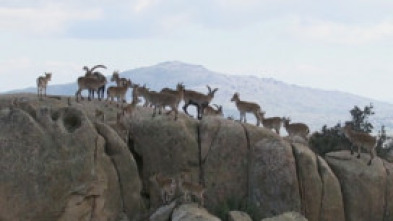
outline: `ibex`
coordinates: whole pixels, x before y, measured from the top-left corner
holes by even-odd
[[[149,98],[148,99],[149,92],[149,88],[146,87],[146,85],[142,85],[144,86],[138,88],[138,90],[139,96],[143,97],[145,101],[143,105],[143,107],[147,107],[150,106],[150,101],[148,100]]]
[[[363,132],[354,131],[351,124],[347,123],[342,129],[342,130],[349,141],[358,148],[358,153],[357,158],[360,158],[360,154],[361,148],[363,148],[367,150],[370,154],[370,159],[367,165],[371,165],[373,159],[375,154],[374,152],[377,145],[377,141],[376,137],[370,135],[370,134]],[[353,150],[351,145],[351,154],[353,154]]]
[[[88,89],[86,90],[92,90],[96,91],[97,90],[101,87],[105,85],[107,82],[106,78],[104,77],[103,79],[92,76],[88,77],[79,77],[77,81],[78,85],[78,89],[76,93],[75,94],[77,103],[79,100],[79,98],[80,96],[83,101],[83,98],[81,94],[82,90]],[[91,97],[88,97],[89,100],[91,100]]]
[[[97,90],[98,100],[100,100],[104,98],[105,89],[106,85],[105,84],[103,85],[99,88]],[[102,73],[98,72],[95,72],[91,75],[101,81],[104,81],[104,78],[106,82],[106,78]],[[91,97],[91,99],[94,99],[94,92],[96,91],[92,90],[89,90],[89,97]]]
[[[95,69],[100,68],[104,68],[104,69],[108,68],[104,65],[96,65],[94,66],[90,69],[86,66],[83,67],[83,70],[85,70],[85,76],[88,77],[93,75]]]
[[[198,198],[201,206],[203,207],[204,203],[204,196],[206,189],[201,185],[197,183],[194,183],[189,181],[185,181],[185,175],[183,174],[182,173],[179,179],[179,188],[182,193],[183,193],[184,201],[187,202],[191,201],[191,195],[192,195]]]
[[[213,104],[216,108],[215,110],[212,106],[208,105],[204,110],[204,115],[213,116],[223,116],[223,112],[221,104],[220,106],[219,106],[215,104]]]
[[[290,118],[288,118],[282,117],[283,125],[285,128],[287,132],[290,137],[295,136],[299,136],[303,138],[307,141],[308,139],[308,137],[307,137],[310,131],[309,132],[309,128],[306,124],[302,123],[288,123],[290,122]]]
[[[52,75],[53,74],[49,72],[45,72],[45,76],[41,76],[37,78],[37,94],[39,98],[42,98],[44,95],[46,98],[46,90],[48,83],[49,80],[50,82]]]
[[[105,115],[104,111],[97,109],[95,109],[95,119],[97,120],[105,123]]]
[[[246,117],[246,113],[253,113],[257,120],[257,121],[256,125],[259,126],[262,118],[261,115],[261,109],[260,105],[257,104],[252,102],[241,101],[239,95],[240,94],[236,92],[231,99],[231,102],[235,102],[236,106],[240,113],[240,122],[244,121],[245,124],[247,122]]]
[[[123,108],[123,115],[127,114],[130,115],[133,111],[138,103],[142,102],[141,101],[139,98],[139,91],[138,93],[139,86],[135,84],[131,87],[133,88],[132,96],[132,100],[131,104],[129,104],[124,107]]]
[[[105,78],[105,77],[102,73],[93,71],[96,70],[94,69],[101,68],[105,69],[108,68],[104,65],[95,65],[90,69],[86,66],[83,67],[83,70],[85,70],[85,77],[93,77],[93,76],[101,80]],[[104,98],[105,89],[105,85],[102,85],[101,87],[97,89],[98,98],[100,101],[103,97]],[[94,94],[95,90],[89,89],[88,92],[89,101],[92,97],[94,100]]]
[[[114,71],[113,73],[110,81],[112,82],[116,82],[116,84],[119,88],[119,86],[123,86],[127,83],[127,79],[125,78],[120,78],[119,75],[119,71]]]
[[[160,173],[156,173],[158,174],[154,174],[152,178],[151,176],[151,180],[156,183],[157,183],[160,190],[161,196],[161,198],[164,204],[168,203],[172,198],[175,194],[176,188],[176,180],[173,178],[166,177]]]
[[[184,91],[184,87],[182,84],[178,84],[177,87],[177,94],[172,94],[163,92],[157,93],[159,92],[149,91],[147,95],[147,98],[151,103],[154,107],[153,116],[154,118],[158,107],[159,111],[159,114],[161,114],[162,110],[165,106],[170,106],[171,110],[165,114],[169,115],[171,112],[175,112],[175,116],[174,120],[177,120],[178,114],[178,112],[177,107],[183,96]]]
[[[282,119],[280,117],[276,117],[266,118],[264,117],[265,113],[266,112],[261,112],[261,116],[262,122],[263,127],[267,128],[271,130],[274,129],[277,134],[280,134],[280,131],[282,123]]]
[[[110,104],[114,99],[114,97],[118,98],[118,102],[121,102],[123,106],[124,101],[125,103],[125,98],[127,90],[132,86],[132,83],[130,79],[129,78],[126,82],[126,84],[121,86],[113,86],[108,88],[107,91],[107,102],[110,98]]]
[[[190,104],[195,105],[197,109],[197,117],[198,119],[202,119],[204,109],[208,106],[211,101],[214,97],[215,92],[219,89],[217,88],[216,88],[212,90],[208,84],[207,86],[208,90],[209,90],[207,95],[195,91],[189,90],[184,90],[184,100],[185,104],[183,107],[184,112],[189,116],[192,116],[188,113],[187,109]]]
[[[183,83],[178,83],[177,86],[176,90],[174,90],[170,88],[164,88],[159,92],[162,93],[167,93],[172,94],[177,96],[179,92],[179,87],[183,87],[181,88],[184,89],[184,87]],[[183,100],[184,92],[180,95],[182,96],[176,108],[178,108],[178,106],[181,100]]]

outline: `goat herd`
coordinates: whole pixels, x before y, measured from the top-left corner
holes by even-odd
[[[191,90],[186,90],[182,83],[177,84],[176,90],[165,88],[158,92],[150,90],[148,87],[132,83],[130,79],[121,78],[116,70],[111,77],[111,82],[115,82],[117,86],[111,86],[106,90],[107,94],[107,102],[110,98],[110,103],[112,103],[116,97],[118,103],[122,109],[122,114],[131,113],[135,106],[141,101],[139,97],[143,97],[145,102],[142,106],[147,107],[154,107],[153,118],[156,114],[158,108],[159,115],[165,107],[169,107],[170,111],[167,114],[174,112],[174,121],[178,116],[178,107],[180,102],[184,101],[183,111],[189,116],[191,116],[187,110],[188,106],[192,105],[196,106],[197,114],[197,118],[201,119],[203,115],[208,115],[223,116],[222,106],[215,105],[214,109],[210,104],[218,88],[211,89],[208,85],[208,93],[206,94]],[[303,123],[290,123],[290,118],[273,117],[265,118],[265,112],[262,111],[260,105],[256,103],[240,100],[240,94],[235,92],[230,101],[235,102],[237,108],[240,113],[240,122],[246,123],[246,113],[252,113],[257,120],[256,126],[259,126],[261,122],[264,128],[273,129],[278,135],[282,125],[286,130],[290,137],[296,136],[301,137],[307,140],[310,131],[308,126]],[[77,79],[78,89],[75,95],[77,102],[83,98],[81,92],[88,89],[88,100],[94,99],[94,93],[97,92],[99,101],[104,98],[105,88],[107,81],[106,77],[95,69],[107,67],[103,65],[96,65],[90,69],[84,66],[85,75]],[[351,128],[351,125],[346,125],[342,130],[344,135],[359,149],[364,148],[370,152],[371,157],[369,164],[373,158],[376,145],[376,138],[366,133],[355,131]],[[37,93],[40,99],[46,95],[46,87],[52,76],[51,72],[37,78]],[[124,105],[127,89],[132,88],[132,100],[131,104]]]

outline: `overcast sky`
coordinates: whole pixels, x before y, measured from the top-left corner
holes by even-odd
[[[138,67],[154,65],[160,62],[175,60],[202,65],[211,70],[223,73],[255,75],[262,77],[270,77],[289,83],[316,88],[344,91],[393,103],[393,94],[390,89],[393,82],[393,0],[332,0],[326,1],[304,0],[201,0],[195,1],[175,0],[4,0],[0,1],[0,91],[30,86],[35,86],[35,78],[47,71],[53,72],[52,84],[75,81],[77,77],[83,74],[82,67],[86,65],[104,64],[108,66],[107,75],[116,69],[122,71]]]

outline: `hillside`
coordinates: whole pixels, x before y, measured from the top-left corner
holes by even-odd
[[[238,118],[238,114],[235,105],[229,101],[234,92],[239,92],[242,100],[254,101],[260,104],[268,117],[273,116],[289,116],[295,122],[304,122],[310,125],[311,130],[318,130],[325,124],[332,126],[339,122],[343,122],[350,119],[349,110],[356,105],[360,107],[373,103],[376,114],[371,120],[377,130],[384,124],[389,132],[393,129],[393,104],[384,103],[371,99],[337,91],[329,91],[292,85],[269,78],[261,78],[253,76],[240,76],[228,75],[215,72],[209,70],[200,65],[193,65],[180,62],[164,62],[154,66],[144,67],[122,72],[121,77],[131,78],[132,81],[141,84],[146,84],[150,89],[159,90],[164,87],[174,87],[179,82],[183,82],[187,88],[203,92],[207,92],[206,84],[219,89],[212,103],[223,105],[225,115]],[[75,83],[60,85],[50,85],[48,89],[48,93],[63,95],[74,95],[77,88]],[[11,92],[35,92],[35,88],[30,88]],[[251,123],[254,119],[254,116],[248,116]]]

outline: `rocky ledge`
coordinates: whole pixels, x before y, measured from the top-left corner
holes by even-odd
[[[196,212],[206,214],[206,220],[220,220],[217,216],[227,218],[230,210],[241,210],[248,213],[256,221],[284,214],[282,220],[287,220],[286,212],[300,213],[310,221],[376,221],[393,220],[393,165],[378,158],[374,160],[372,166],[367,166],[368,155],[364,154],[358,160],[346,151],[330,153],[324,158],[317,156],[304,143],[282,138],[267,129],[220,118],[206,117],[199,122],[180,113],[178,121],[166,115],[151,116],[152,110],[138,106],[131,115],[116,121],[117,107],[99,101],[73,103],[69,106],[66,97],[51,97],[41,101],[32,95],[1,95],[0,100],[0,220],[8,221],[21,220],[57,220],[61,221],[98,220],[191,220],[181,218],[185,214]],[[185,171],[193,182],[202,184],[206,188],[205,209],[185,204],[178,190],[173,202],[163,207],[159,190],[151,178],[154,173],[161,173],[176,179]],[[101,110],[106,116],[105,122],[95,118],[95,109]],[[293,220],[304,220],[296,215]]]

